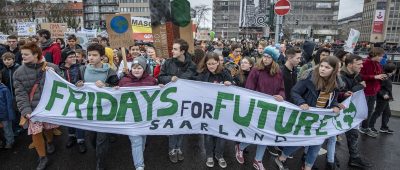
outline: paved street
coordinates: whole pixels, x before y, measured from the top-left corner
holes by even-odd
[[[212,169],[205,166],[205,152],[202,144],[204,139],[199,135],[192,135],[187,137],[184,146],[185,160],[181,163],[173,164],[168,161],[167,150],[168,141],[166,136],[152,136],[148,138],[147,146],[145,154],[145,159],[146,169],[157,170],[161,169],[163,170]],[[400,169],[400,149],[399,145],[400,137],[399,133],[391,135],[382,134],[375,139],[364,136],[360,138],[360,144],[362,155],[366,158],[374,163],[374,166],[370,169],[389,170]],[[49,156],[50,160],[50,164],[47,169],[50,170],[69,170],[73,169],[80,170],[88,170],[95,169],[95,153],[93,147],[88,143],[88,152],[82,155],[78,153],[77,146],[67,150],[65,147],[67,136],[64,128],[64,134],[55,138],[56,153]],[[37,158],[35,150],[29,150],[28,146],[31,141],[30,137],[23,135],[16,139],[17,141],[14,150],[0,150],[0,170],[24,170],[35,169]],[[130,143],[127,137],[119,135],[116,142],[112,144],[109,153],[109,158],[107,161],[107,169],[112,170],[121,170],[134,169],[131,154]],[[245,154],[246,164],[242,166],[237,163],[234,157],[234,142],[228,142],[225,151],[225,155],[228,165],[228,169],[254,169],[250,163],[255,153],[255,146],[249,147],[249,153]],[[346,142],[342,139],[336,149],[342,170],[351,169],[347,166],[348,154]],[[298,152],[293,159],[288,160],[291,169],[299,169],[301,163],[300,158],[301,152]],[[266,152],[263,162],[267,169],[277,169],[271,156]],[[389,125],[394,131],[400,132],[400,118],[392,118]],[[316,166],[320,169],[325,169],[325,164],[326,160],[325,155],[319,157],[316,162]],[[212,168],[216,170],[221,168]]]

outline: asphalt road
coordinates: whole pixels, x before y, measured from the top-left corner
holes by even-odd
[[[147,145],[145,153],[145,164],[147,170],[186,170],[209,169],[220,169],[217,164],[212,168],[207,168],[205,164],[206,159],[203,144],[204,138],[200,135],[191,135],[185,137],[184,147],[185,161],[175,164],[171,163],[168,158],[168,138],[165,136],[149,136],[147,140]],[[400,170],[400,118],[390,118],[389,126],[398,133],[390,135],[381,134],[375,139],[363,135],[359,138],[361,152],[363,157],[372,162],[374,166],[369,169],[390,170]],[[50,163],[47,170],[95,170],[95,150],[87,141],[88,151],[84,154],[78,153],[77,145],[69,149],[65,148],[67,137],[66,128],[62,128],[64,132],[62,136],[56,136],[55,141],[56,151],[53,155],[49,155]],[[27,148],[32,139],[24,133],[16,138],[15,147],[11,150],[0,150],[0,170],[26,170],[35,169],[38,157],[35,150]],[[106,168],[110,170],[127,170],[134,169],[129,139],[125,136],[120,135],[116,135],[117,141],[111,144],[106,163]],[[237,162],[234,156],[234,142],[227,142],[224,155],[228,165],[226,169],[233,170],[241,170],[254,169],[252,166],[252,161],[255,154],[255,146],[249,146],[247,155],[245,153],[245,164],[241,165]],[[336,151],[340,164],[340,169],[344,170],[349,169],[354,169],[347,166],[348,156],[347,146],[344,135],[342,135],[343,140],[337,144]],[[263,162],[267,170],[272,170],[277,169],[272,156],[266,151]],[[300,169],[301,161],[300,159],[301,151],[296,153],[294,159],[289,159],[288,164],[292,170]],[[316,166],[321,170],[325,169],[326,159],[326,155],[317,157]],[[380,125],[379,120],[376,126]]]

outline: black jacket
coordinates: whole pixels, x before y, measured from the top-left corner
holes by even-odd
[[[177,76],[178,78],[185,79],[193,80],[195,79],[197,74],[196,70],[196,66],[194,62],[192,62],[191,58],[189,55],[185,55],[185,62],[180,62],[177,58],[167,59],[165,62],[161,67],[160,73],[158,79],[159,83],[164,84],[166,84],[170,82],[173,76]]]
[[[392,81],[390,78],[382,81],[381,82],[381,90],[378,92],[377,97],[378,100],[385,100],[383,97],[384,95],[388,95],[389,97],[390,98],[386,100],[390,100],[393,100],[392,87]]]
[[[305,74],[306,78],[302,77],[296,84],[292,89],[291,94],[294,104],[299,106],[303,104],[307,104],[312,107],[315,107],[319,96],[320,91],[316,90],[316,88],[313,82],[312,81],[312,72],[307,73],[309,74]],[[338,107],[338,103],[339,104],[337,100],[338,96],[338,89],[334,90],[327,104],[324,108],[327,108]]]
[[[247,79],[250,73],[250,71],[243,71],[243,77],[244,75],[243,79],[243,83],[241,80],[240,82],[240,75],[238,74],[235,76],[234,76],[233,80],[236,86],[242,87],[245,88],[246,82]]]
[[[79,80],[82,80],[80,76],[80,64],[75,64],[70,67],[70,68],[65,67],[65,63],[62,63],[59,68],[60,68],[60,76],[62,77],[69,82],[75,85]]]
[[[225,70],[222,70],[221,73],[215,74],[213,74],[207,70],[206,70],[203,72],[198,74],[198,76],[196,76],[196,80],[199,81],[214,83],[219,83],[221,84],[225,82],[226,81],[233,82],[233,79],[229,72]]]
[[[9,68],[5,67],[2,70],[1,68],[2,79],[2,83],[5,84],[10,91],[13,97],[14,95],[15,97],[15,91],[13,85],[13,77],[14,73],[18,68],[20,65],[16,63],[14,65]]]
[[[355,92],[364,89],[364,86],[359,83],[363,81],[359,74],[350,74],[344,66],[340,72],[340,75],[341,79],[344,83],[344,87],[340,90],[339,99],[339,101],[341,101],[345,100],[345,96],[344,98],[343,94],[348,91]]]
[[[293,68],[293,71],[290,71],[284,64],[281,68],[282,72],[282,76],[283,76],[285,92],[286,100],[287,101],[291,103],[293,103],[293,100],[291,96],[291,90],[295,85],[297,82],[297,69],[295,68]]]

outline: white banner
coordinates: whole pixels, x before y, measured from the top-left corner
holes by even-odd
[[[300,110],[298,106],[285,102],[278,102],[271,96],[238,87],[185,80],[179,80],[174,83],[169,83],[164,88],[155,87],[136,87],[115,89],[111,88],[98,88],[93,84],[86,84],[79,89],[64,80],[53,72],[47,72],[45,85],[41,100],[34,112],[32,120],[46,122],[93,131],[131,135],[163,135],[186,134],[205,134],[212,135],[230,140],[256,144],[282,146],[304,146],[320,144],[328,137],[337,135],[357,126],[366,116],[367,110],[365,97],[362,91],[356,93],[344,102],[348,108],[335,117],[331,109],[322,109],[312,108],[306,111]]]
[[[353,53],[356,45],[360,36],[360,32],[357,30],[351,28],[351,31],[350,29],[348,40],[347,39],[345,46],[344,44],[344,49],[346,52]]]
[[[18,36],[31,36],[36,35],[36,23],[32,22],[18,22],[17,25],[17,30]]]
[[[5,35],[1,34],[0,37],[0,43],[4,43],[4,45],[7,41],[7,37],[10,35]]]

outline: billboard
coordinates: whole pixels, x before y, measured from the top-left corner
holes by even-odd
[[[268,19],[267,14],[267,6],[269,2],[268,0],[241,0],[240,6],[240,10],[239,27],[263,27],[267,26]],[[230,17],[228,16],[221,16],[224,17]]]
[[[383,33],[384,27],[385,11],[386,10],[376,10],[375,13],[373,24],[373,33]]]
[[[133,36],[135,40],[140,40],[146,42],[153,42],[152,28],[151,25],[151,19],[142,17],[131,17],[132,23]]]

